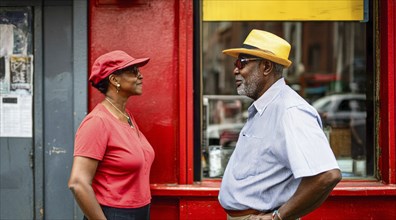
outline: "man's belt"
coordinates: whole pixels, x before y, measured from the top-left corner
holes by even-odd
[[[261,213],[260,211],[252,209],[242,210],[230,210],[224,209],[227,214],[232,217],[239,217],[249,215],[255,215]]]

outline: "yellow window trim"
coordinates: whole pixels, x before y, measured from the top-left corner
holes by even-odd
[[[364,20],[364,0],[203,0],[203,21],[260,21],[264,20],[271,21],[346,21],[360,21]]]

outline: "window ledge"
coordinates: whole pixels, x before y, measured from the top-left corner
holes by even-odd
[[[386,184],[376,181],[341,181],[335,188],[330,195],[335,196],[396,196],[396,185],[394,184]]]
[[[217,197],[218,195],[219,190],[220,186],[220,181],[218,182],[208,182],[204,181],[202,182],[197,182],[193,184],[184,184],[186,185],[180,184],[151,184],[151,191],[153,196],[198,196]]]
[[[153,196],[183,196],[206,197],[217,197],[219,191],[220,185],[220,181],[205,181],[192,184],[151,184],[151,191]],[[385,184],[380,182],[374,181],[343,181],[338,184],[332,192],[330,196],[396,196],[396,184]]]

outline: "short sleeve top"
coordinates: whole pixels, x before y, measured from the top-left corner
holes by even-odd
[[[236,147],[228,163],[223,177],[218,200],[225,209],[235,210],[254,209],[264,211],[274,210],[287,201],[295,192],[300,182],[302,177],[312,176],[333,169],[339,169],[337,162],[321,126],[321,120],[316,110],[288,86],[282,78],[274,84],[256,101],[248,109],[249,116],[247,121],[240,133]]]
[[[149,179],[150,170],[154,159],[154,150],[141,131],[140,132],[135,121],[134,128],[130,127],[127,123],[122,122],[115,118],[102,104],[98,104],[85,118],[76,132],[74,156],[81,156],[91,158],[99,161],[98,167],[92,183],[92,186],[97,198],[98,202],[102,205],[119,208],[136,208],[144,206],[150,203],[151,197]]]

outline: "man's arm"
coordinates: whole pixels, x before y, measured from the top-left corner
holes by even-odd
[[[284,204],[279,208],[279,212],[282,220],[295,219],[311,212],[320,206],[326,199],[332,190],[342,178],[340,170],[334,169],[319,174],[314,176],[306,177],[302,178],[301,182],[294,195]]]

